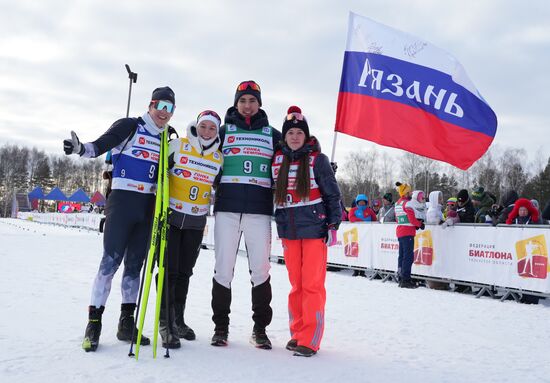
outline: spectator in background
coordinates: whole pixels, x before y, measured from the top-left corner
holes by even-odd
[[[524,224],[522,225],[531,224],[540,224],[540,218],[538,210],[534,207],[531,201],[525,198],[520,198],[515,202],[514,207],[508,216],[505,224]]]
[[[414,210],[415,217],[422,222],[426,222],[426,212],[427,210],[424,191],[418,190],[414,190],[412,194],[411,200],[409,201],[408,206]]]
[[[428,207],[426,215],[426,223],[431,224],[440,224],[444,221],[443,219],[443,215],[442,211],[443,207],[443,195],[441,191],[432,191],[429,195]]]
[[[474,221],[476,223],[486,223],[487,220],[492,221],[490,214],[492,207],[497,201],[491,197],[490,193],[486,192],[482,186],[481,186],[473,190],[471,197],[473,206],[476,210]]]
[[[541,215],[540,205],[537,199],[531,199],[530,201],[535,208],[538,212],[539,213],[539,217],[541,217],[541,223],[545,223],[542,218]]]
[[[376,215],[372,209],[368,207],[368,197],[364,194],[359,194],[355,200],[356,206],[351,209],[349,214],[349,218],[350,222],[365,222],[376,221],[377,219]]]
[[[378,214],[381,208],[381,200],[378,198],[372,200],[372,205],[371,207],[373,211],[377,217],[378,219]]]
[[[549,221],[550,219],[550,201],[549,201],[546,206],[542,213],[542,219],[545,220]]]
[[[395,213],[395,207],[393,201],[393,195],[389,192],[383,195],[382,201],[383,205],[380,210],[378,214],[378,220],[383,223],[384,222],[396,222]]]
[[[349,213],[343,201],[343,197],[340,201],[340,206],[342,211],[341,220],[344,221],[349,221]]]
[[[452,197],[447,200],[446,206],[447,205],[445,210],[443,214],[444,222],[442,223],[442,227],[443,229],[447,227],[448,226],[452,226],[456,223],[460,222],[457,212],[457,199],[456,197]]]
[[[494,212],[497,218],[493,220],[493,225],[504,224],[513,208],[515,203],[519,197],[518,193],[514,190],[508,190],[502,195],[500,205],[499,207],[495,207]]]
[[[414,211],[408,204],[411,199],[411,189],[410,185],[396,182],[397,190],[401,198],[396,202],[396,216],[398,224],[396,228],[396,234],[399,244],[398,268],[397,272],[399,280],[399,287],[404,288],[417,288],[416,284],[411,280],[411,270],[414,259],[414,238],[418,229],[424,229],[424,223],[416,219]]]
[[[457,212],[459,219],[461,223],[475,223],[475,210],[471,201],[467,189],[463,189],[458,192],[457,197],[457,203],[458,207]]]

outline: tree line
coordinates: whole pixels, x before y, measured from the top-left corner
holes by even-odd
[[[446,198],[453,196],[462,188],[471,191],[474,187],[482,186],[499,198],[506,190],[514,189],[522,196],[538,200],[542,208],[550,199],[550,159],[536,153],[534,162],[529,162],[525,149],[510,148],[503,150],[494,146],[468,170],[464,171],[449,165],[410,153],[405,153],[397,158],[385,152],[381,153],[373,146],[367,150],[355,151],[348,154],[343,164],[338,164],[337,178],[342,192],[345,205],[350,206],[357,195],[361,193],[366,194],[370,199],[377,198],[391,191],[396,196],[394,185],[396,181],[407,182],[414,188],[426,191],[441,190]],[[76,157],[46,153],[38,149],[6,144],[0,148],[0,216],[9,216],[11,212],[11,203],[14,192],[29,192],[38,185],[48,192],[54,187],[58,187],[68,195],[80,188],[89,194],[103,189],[102,171],[106,168],[102,159],[81,159]]]
[[[12,202],[14,193],[27,193],[38,186],[42,187],[45,193],[56,187],[60,188],[68,197],[79,188],[83,189],[88,195],[103,188],[102,173],[105,167],[103,160],[99,158],[94,160],[75,158],[63,155],[48,154],[44,151],[33,148],[22,147],[15,145],[6,144],[0,148],[0,216],[5,217],[11,214]]]
[[[445,198],[455,196],[460,189],[466,189],[470,192],[476,187],[481,186],[495,195],[498,203],[502,194],[509,190],[516,190],[520,196],[538,200],[542,208],[550,199],[550,158],[545,158],[540,151],[536,153],[534,161],[530,162],[524,149],[509,148],[502,150],[498,146],[494,146],[469,169],[465,171],[444,163],[410,153],[405,153],[396,158],[385,153],[379,153],[374,146],[368,150],[357,151],[349,153],[344,163],[337,172],[337,178],[342,192],[345,206],[350,206],[358,194],[362,193],[367,195],[369,199],[378,198],[390,191],[396,198],[395,181],[408,182],[414,190],[422,190],[428,193],[435,190],[442,191]]]

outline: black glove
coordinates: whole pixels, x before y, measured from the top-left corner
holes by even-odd
[[[173,168],[175,164],[174,157],[174,153],[173,153],[169,155],[168,160],[168,167],[169,169],[173,169]]]
[[[336,162],[330,162],[331,167],[334,173],[336,173],[338,166]]]
[[[421,225],[419,227],[420,230],[424,230],[425,229],[425,225],[424,222],[421,222]]]
[[[75,132],[71,130],[71,139],[67,139],[63,141],[64,147],[64,151],[66,155],[75,154],[82,155],[85,151],[84,147],[80,142]]]

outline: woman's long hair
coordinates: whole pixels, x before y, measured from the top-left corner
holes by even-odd
[[[307,153],[300,158],[296,176],[296,191],[299,198],[303,201],[309,198],[310,188],[310,180],[309,157]],[[290,165],[290,161],[289,156],[283,154],[283,161],[281,165],[277,179],[275,191],[275,203],[278,205],[283,205],[287,203],[288,176]]]

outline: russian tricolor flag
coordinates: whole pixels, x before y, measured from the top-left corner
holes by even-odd
[[[339,94],[335,130],[383,145],[398,148],[437,160],[443,161],[465,170],[484,154],[490,145],[496,133],[497,123],[496,115],[474,86],[460,63],[449,53],[423,40],[350,12],[347,42]]]

